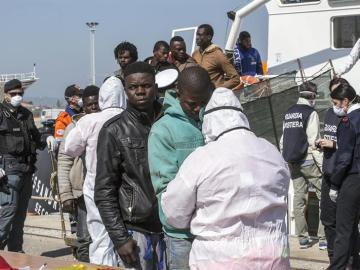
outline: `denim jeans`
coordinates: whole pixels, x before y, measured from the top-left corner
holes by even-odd
[[[192,239],[180,239],[176,238],[166,235],[165,238],[167,255],[167,259],[168,269],[171,270],[188,270],[190,269],[189,264],[189,256],[192,244]]]
[[[10,190],[10,194],[0,192],[0,250],[3,250],[7,246],[9,251],[17,252],[22,251],[23,237],[24,232],[23,229],[27,211],[28,203],[32,193],[32,179],[30,173],[25,173],[27,174],[8,175],[8,183]]]
[[[119,266],[127,270],[154,270],[165,269],[164,266],[165,262],[164,261],[165,246],[163,242],[163,234],[146,234],[139,232],[134,231],[130,231],[132,237],[137,243],[137,261],[136,265],[130,266],[128,265],[120,259]]]
[[[78,246],[76,250],[76,257],[79,261],[84,262],[90,262],[89,257],[89,247],[91,243],[91,238],[89,233],[88,230],[86,221],[87,217],[87,213],[83,195],[77,199],[77,211],[76,215],[77,225],[77,238]]]

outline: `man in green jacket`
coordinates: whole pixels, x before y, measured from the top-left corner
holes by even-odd
[[[189,255],[191,247],[192,236],[189,230],[179,230],[175,229],[168,224],[161,208],[160,202],[162,193],[166,190],[167,185],[174,179],[181,165],[186,158],[191,153],[198,147],[204,145],[204,140],[201,131],[201,125],[200,116],[202,108],[204,108],[209,100],[214,89],[213,85],[206,70],[198,66],[193,66],[183,71],[179,76],[177,90],[170,90],[166,92],[163,107],[164,114],[153,126],[150,132],[148,143],[148,155],[151,178],[159,203],[159,211],[160,219],[162,223],[166,238],[169,269],[184,270],[189,268]]]

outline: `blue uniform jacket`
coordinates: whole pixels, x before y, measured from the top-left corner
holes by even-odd
[[[335,168],[332,176],[330,180],[332,185],[332,189],[339,189],[347,176],[351,174],[357,174],[359,171],[358,165],[360,156],[359,157],[360,143],[360,109],[356,109],[343,118],[337,129],[338,149],[336,155]]]
[[[242,76],[247,75],[253,76],[258,75],[262,75],[263,73],[261,58],[259,53],[255,48],[251,48],[247,50],[242,49],[240,45],[241,44],[237,44],[234,51],[234,62],[235,68],[239,74],[240,75]]]

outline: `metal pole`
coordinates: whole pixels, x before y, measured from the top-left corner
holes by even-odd
[[[90,32],[91,38],[91,68],[92,80],[91,82],[94,86],[96,81],[95,76],[95,30],[91,30]]]
[[[297,61],[299,69],[301,75],[302,83],[305,83],[305,75],[304,71],[302,67],[301,60],[299,59],[297,59]]]
[[[89,27],[90,31],[90,55],[91,65],[90,78],[90,83],[94,85],[96,84],[95,65],[95,36],[96,26],[99,24],[96,22],[89,22],[85,24]]]
[[[241,23],[244,17],[251,13],[266,3],[270,1],[271,0],[254,0],[244,7],[236,12],[235,19],[233,23],[225,46],[225,51],[227,51],[232,52],[236,43],[240,30]]]

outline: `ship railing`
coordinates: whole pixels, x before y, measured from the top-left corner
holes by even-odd
[[[39,79],[36,76],[36,72],[28,72],[30,73],[25,73],[7,74],[0,74],[0,82],[6,82],[13,79],[17,79],[21,81],[28,81],[35,80]]]

